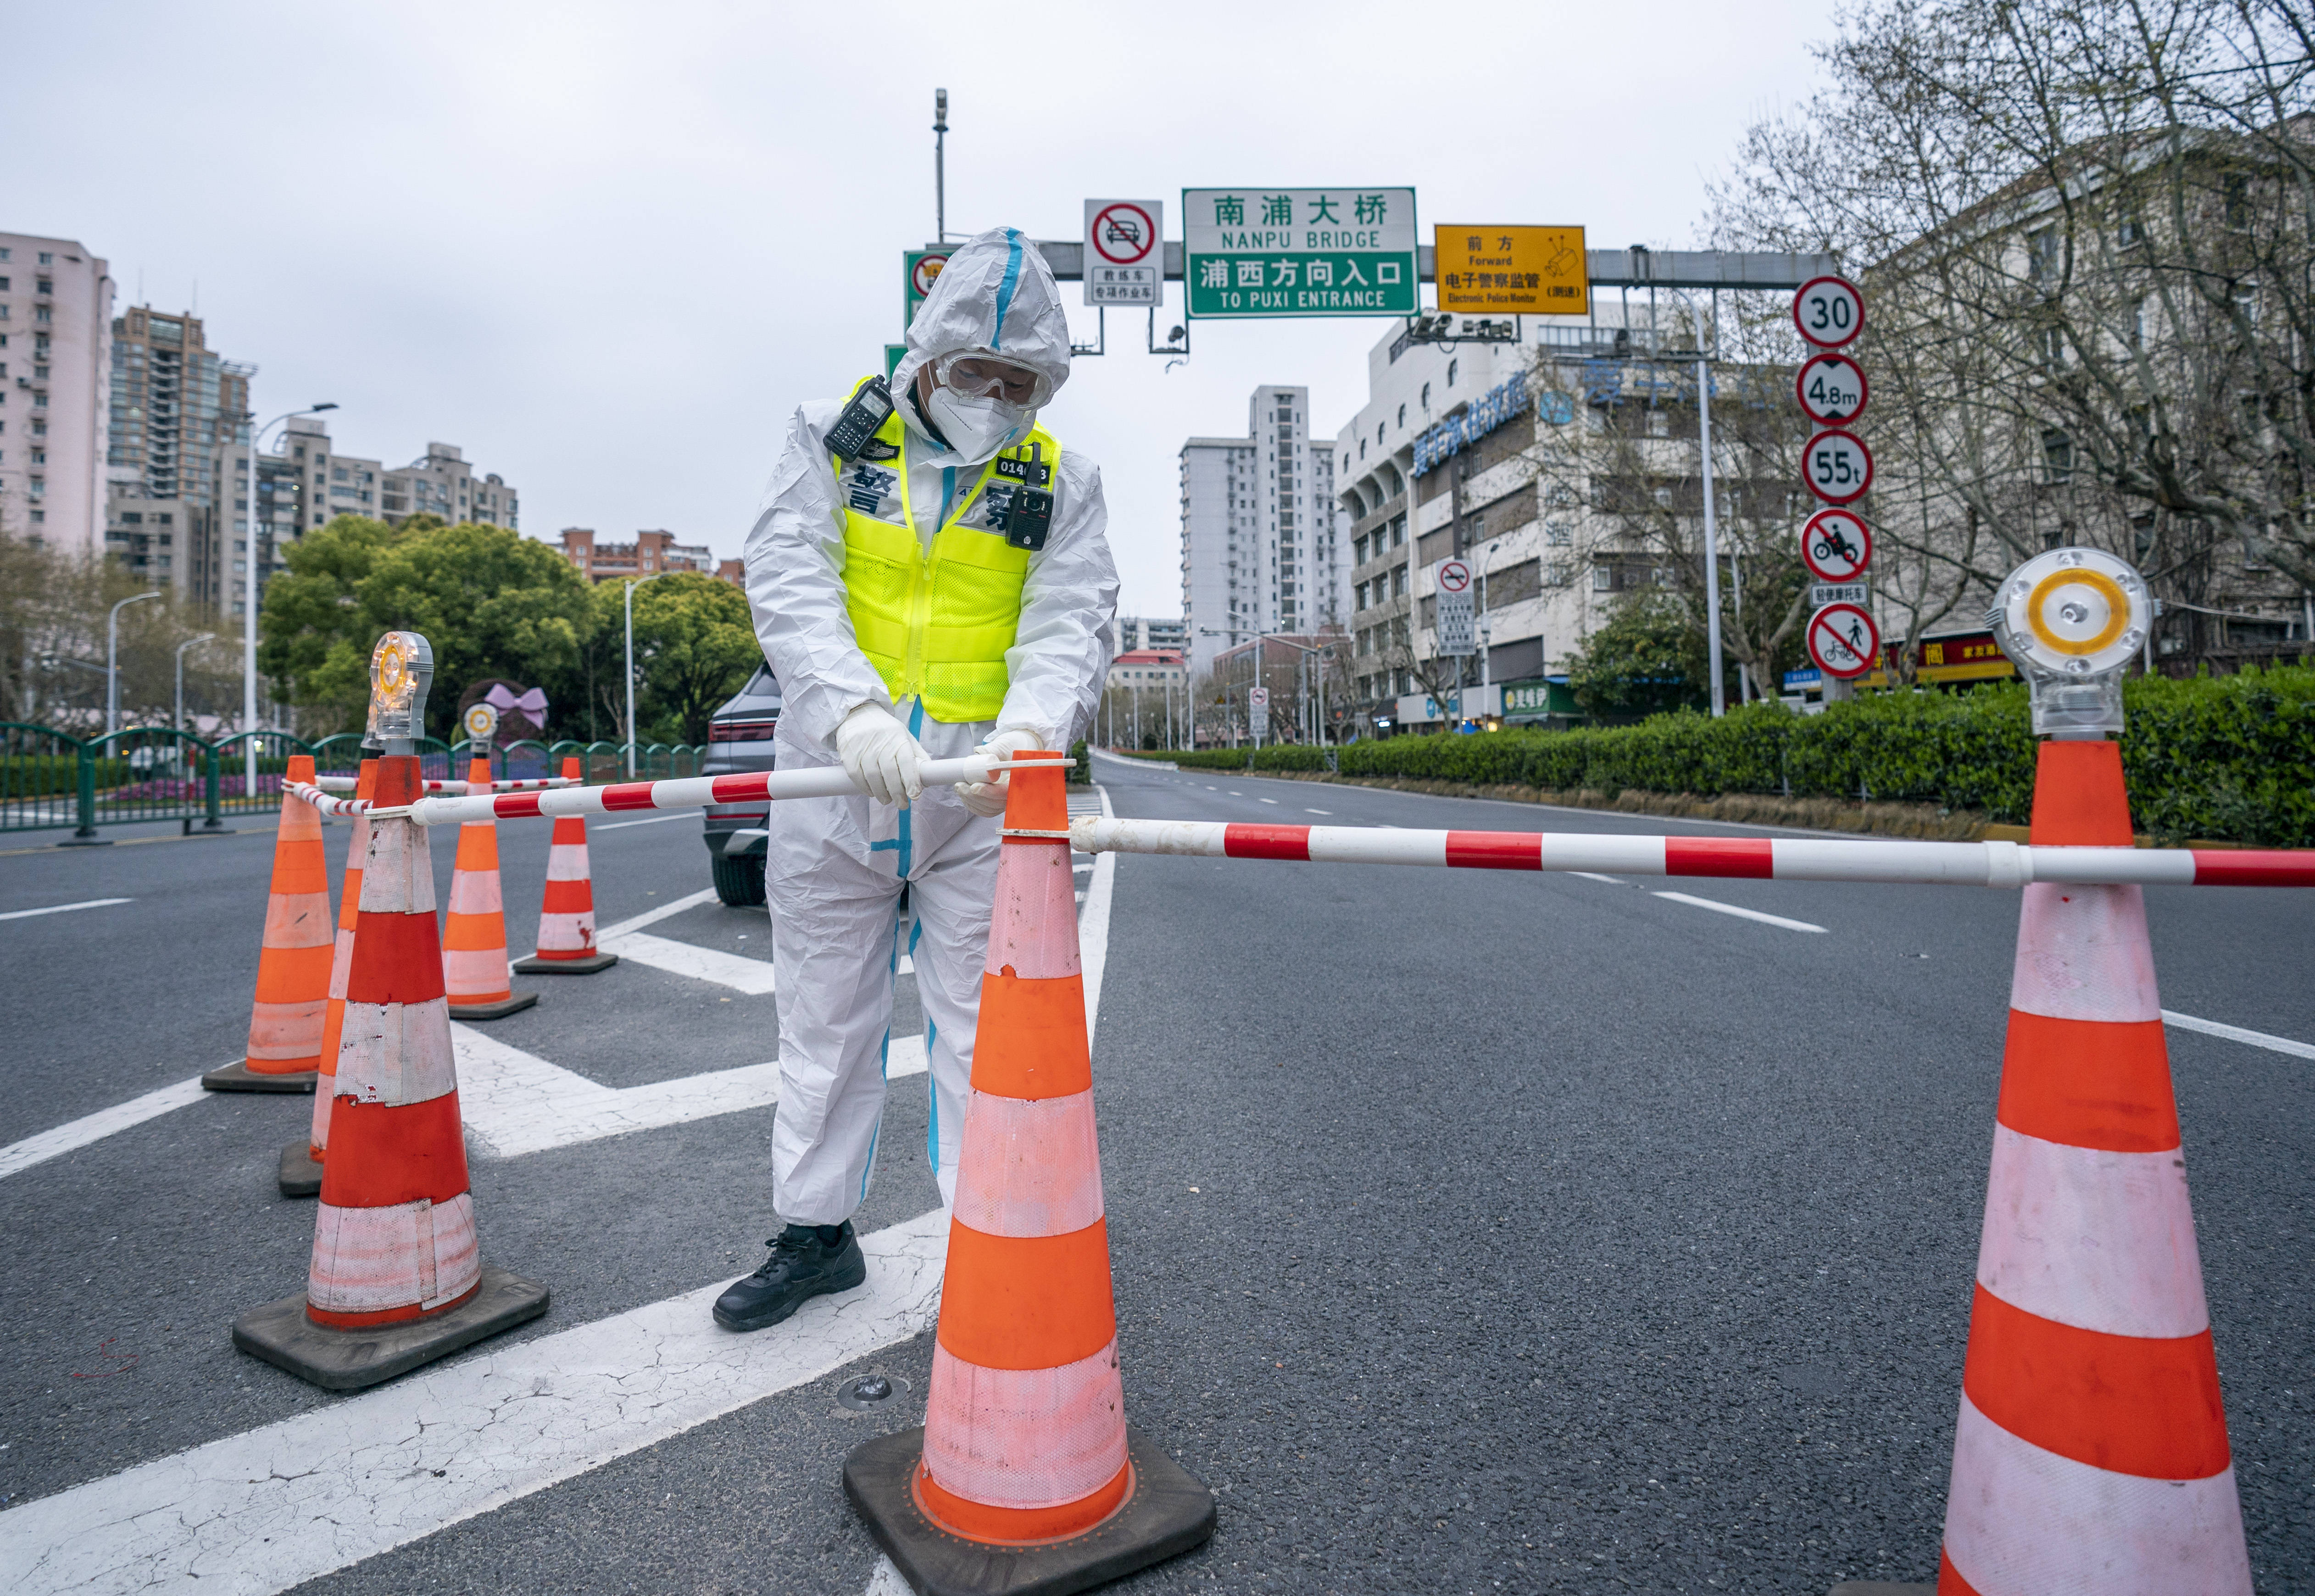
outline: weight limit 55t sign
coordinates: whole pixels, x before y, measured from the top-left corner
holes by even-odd
[[[1412,187],[1274,189],[1257,185],[1222,189],[1186,189],[1183,191],[1185,283],[1190,316],[1212,319],[1290,317],[1410,315],[1418,311],[1416,198]]]

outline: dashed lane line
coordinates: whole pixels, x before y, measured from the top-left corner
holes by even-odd
[[[1658,898],[1800,932],[1825,934],[1827,929],[1821,926],[1675,891],[1658,891],[1651,894]]]
[[[922,1332],[935,1317],[949,1227],[940,1209],[861,1238],[871,1264],[864,1289],[812,1300],[771,1334],[736,1335],[714,1325],[709,1309],[722,1281],[551,1335],[475,1354],[282,1421],[111,1475],[0,1513],[0,1564],[19,1596],[117,1596],[163,1592],[267,1596],[465,1521],[808,1381]]]
[[[697,811],[692,811],[605,824],[597,824],[590,829],[594,831],[605,831],[637,826],[661,823],[688,819],[696,820],[699,818]]]
[[[1597,873],[1575,871],[1566,873],[1572,875],[1609,884],[1627,885],[1620,878]]]
[[[132,902],[134,899],[122,897],[95,900],[13,911],[0,912],[0,921],[22,919]]]
[[[632,933],[707,902],[717,900],[717,894],[713,887],[703,889],[634,917],[599,929],[598,941]]]
[[[2160,1011],[2162,1019],[2167,1024],[2303,1059],[2315,1060],[2315,1045],[2165,1009]]]
[[[204,1098],[206,1094],[197,1076],[95,1113],[0,1148],[0,1179]]]

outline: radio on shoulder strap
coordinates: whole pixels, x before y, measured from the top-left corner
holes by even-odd
[[[830,452],[845,459],[858,458],[892,413],[895,407],[884,377],[870,377],[851,397],[824,440]]]
[[[1016,483],[1004,518],[1007,545],[1033,552],[1040,551],[1046,545],[1055,496],[1045,485],[1051,483],[1051,468],[1042,462],[1042,446],[1033,441],[1029,446],[1030,458],[1025,462],[1013,457],[998,460],[995,473]]]

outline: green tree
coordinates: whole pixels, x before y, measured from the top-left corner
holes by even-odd
[[[1705,703],[1707,671],[1700,652],[1696,621],[1678,597],[1657,589],[1642,589],[1618,604],[1604,625],[1569,659],[1569,685],[1574,696],[1586,714],[1598,717],[1637,717]]]
[[[477,677],[500,676],[528,684],[568,678],[595,625],[596,607],[586,583],[559,554],[508,528],[468,523],[448,527],[431,517],[412,517],[397,528],[359,517],[341,517],[287,546],[288,571],[268,584],[260,661],[298,704],[337,706],[348,726],[359,725],[368,700],[368,664],[377,636],[390,629],[413,630],[426,636],[433,648],[435,688],[430,696],[427,727],[432,735],[451,738],[458,690]]]
[[[638,734],[645,740],[705,743],[712,714],[741,687],[763,659],[745,594],[729,583],[704,574],[683,572],[661,577],[640,586],[634,598]],[[621,688],[624,649],[624,583],[605,583],[597,589],[598,637],[608,640],[621,657],[608,674],[614,688]]]

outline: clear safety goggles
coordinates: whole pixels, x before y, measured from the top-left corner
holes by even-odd
[[[941,356],[932,363],[936,382],[963,396],[993,398],[1010,404],[1033,409],[1041,407],[1051,398],[1051,384],[1043,374],[1029,367],[985,351],[962,350]]]

